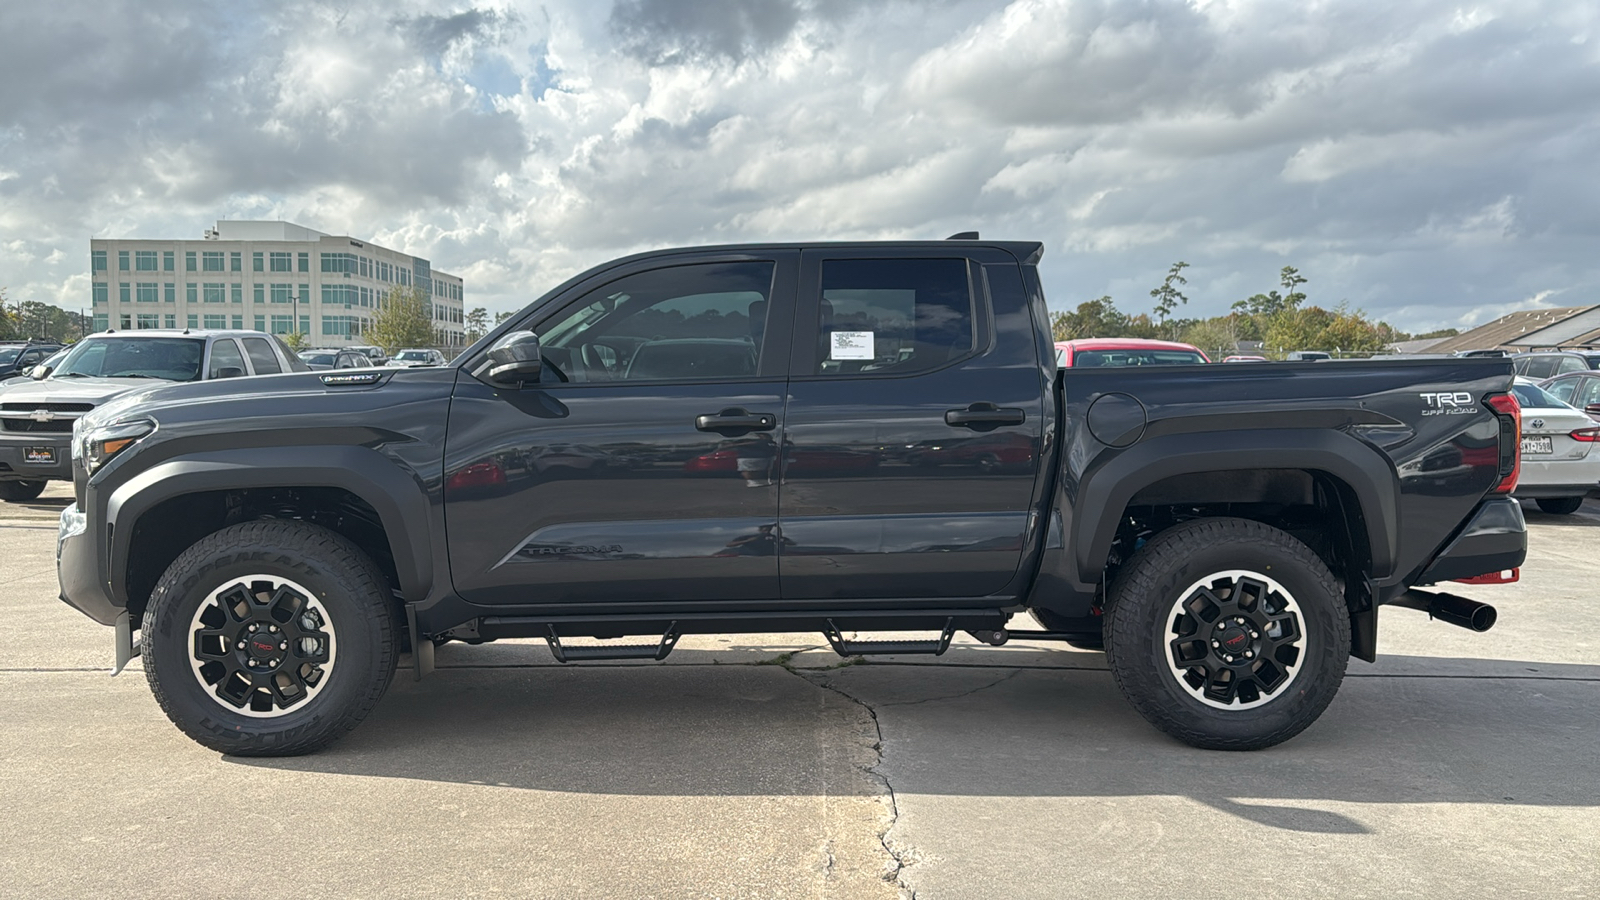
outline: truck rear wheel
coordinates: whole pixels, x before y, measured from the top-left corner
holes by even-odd
[[[148,682],[166,715],[189,736],[208,748],[240,756],[289,756],[318,750],[354,728],[378,702],[393,676],[400,635],[396,605],[384,577],[373,561],[342,536],[322,527],[298,521],[260,521],[233,526],[203,538],[179,556],[166,571],[153,592],[143,620],[140,649]]]
[[[38,498],[42,493],[47,485],[46,480],[29,481],[14,480],[10,481],[0,481],[0,500],[11,502],[27,502]]]
[[[1330,571],[1307,546],[1281,530],[1248,519],[1210,518],[1184,523],[1156,536],[1135,553],[1112,584],[1105,617],[1107,659],[1119,688],[1139,713],[1161,730],[1193,746],[1209,749],[1248,750],[1269,747],[1293,737],[1316,720],[1336,694],[1345,672],[1350,646],[1349,613]]]

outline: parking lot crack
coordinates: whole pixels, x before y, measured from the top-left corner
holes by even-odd
[[[829,670],[809,671],[798,669],[786,663],[782,666],[788,671],[815,686],[833,693],[862,708],[871,720],[874,737],[872,748],[875,761],[861,768],[867,778],[883,792],[887,802],[888,814],[877,834],[877,839],[888,859],[881,877],[896,887],[902,900],[915,900],[916,892],[905,880],[906,869],[913,863],[912,855],[907,848],[900,847],[890,837],[900,817],[899,801],[891,781],[882,769],[885,754],[882,726],[876,711],[872,705],[840,688],[823,674]]]

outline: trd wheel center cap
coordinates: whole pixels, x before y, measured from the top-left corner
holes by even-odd
[[[1245,627],[1230,623],[1216,632],[1216,639],[1219,653],[1236,656],[1243,654],[1251,645],[1251,636]]]

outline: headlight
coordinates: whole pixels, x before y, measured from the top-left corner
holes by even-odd
[[[156,429],[156,423],[148,419],[139,419],[89,429],[80,436],[75,433],[74,454],[84,460],[86,470],[91,475],[111,459]]]

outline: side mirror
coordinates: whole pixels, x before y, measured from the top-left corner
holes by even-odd
[[[242,377],[246,374],[242,368],[233,366],[226,366],[216,370],[215,378],[218,379]]]
[[[495,384],[514,385],[539,381],[542,368],[540,341],[538,335],[530,331],[516,331],[503,336],[488,352],[489,366],[486,375],[487,379]]]
[[[1585,412],[1592,415],[1600,416],[1600,403],[1588,404],[1584,409]]]

